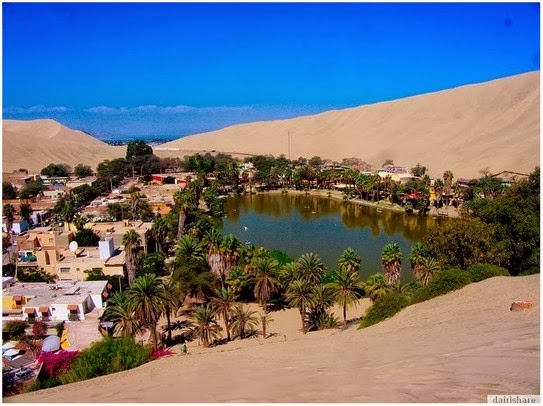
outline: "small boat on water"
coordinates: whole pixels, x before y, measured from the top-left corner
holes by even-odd
[[[384,210],[382,208],[378,208],[376,209],[378,213],[380,213]]]

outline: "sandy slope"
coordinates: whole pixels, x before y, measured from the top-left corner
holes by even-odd
[[[26,168],[32,173],[37,173],[51,163],[64,163],[74,167],[80,163],[91,166],[94,170],[102,160],[124,157],[127,147],[114,147],[80,131],[70,129],[53,120],[33,120],[29,121],[11,120],[3,120],[2,127],[2,137],[3,171],[8,172],[22,168]]]
[[[494,173],[506,170],[529,173],[539,164],[540,106],[540,92],[539,71],[484,83],[398,100],[291,119],[238,125],[209,133],[190,136],[162,145],[161,148],[178,148],[178,151],[155,151],[158,156],[182,156],[203,150],[232,153],[288,155],[288,141],[290,132],[290,158],[319,156],[338,161],[347,157],[358,157],[378,168],[387,159],[393,159],[396,164],[414,166],[419,162],[428,167],[431,176],[441,176],[445,170],[452,170],[456,177],[480,177],[480,169],[487,168]],[[3,171],[10,171],[23,167],[35,173],[50,163],[67,163],[73,167],[79,163],[87,164],[94,168],[101,160],[123,157],[127,147],[112,147],[79,131],[71,130],[51,120],[18,121],[3,120]]]
[[[217,131],[183,138],[162,146],[170,148],[227,151],[250,153],[288,154],[288,136],[290,132],[290,157],[294,159],[300,156],[309,157],[317,155],[327,159],[340,160],[346,157],[358,157],[378,168],[387,159],[393,159],[395,163],[414,167],[419,162],[429,168],[431,175],[441,176],[446,169],[452,170],[456,177],[478,177],[480,169],[488,167],[494,173],[504,170],[531,172],[539,162],[540,107],[539,98],[540,92],[539,71],[484,83],[398,100],[292,119],[238,125]]]
[[[278,335],[265,341],[260,338],[237,341],[210,349],[189,346],[190,356],[177,355],[154,362],[133,370],[84,382],[4,399],[8,402],[486,402],[486,394],[540,394],[540,344],[539,333],[540,299],[539,275],[525,277],[498,277],[468,286],[461,290],[408,308],[389,320],[363,330],[352,327],[344,331],[325,331],[303,335],[296,330],[300,322],[296,309],[271,314],[276,319],[269,330]],[[532,300],[535,306],[531,311],[512,312],[508,309],[513,300]],[[358,309],[351,311],[348,317],[359,317],[368,305],[365,300]]]

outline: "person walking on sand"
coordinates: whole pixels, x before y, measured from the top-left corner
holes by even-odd
[[[184,344],[181,346],[181,350],[183,355],[187,354],[187,348],[186,344]]]

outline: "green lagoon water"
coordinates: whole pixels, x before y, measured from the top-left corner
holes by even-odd
[[[428,230],[449,219],[443,218],[434,219],[430,216],[422,216],[389,210],[377,211],[375,207],[352,204],[344,204],[340,201],[316,196],[264,194],[237,196],[227,198],[225,204],[225,215],[221,232],[223,236],[231,233],[237,236],[242,243],[249,242],[255,246],[281,250],[295,259],[305,253],[312,252],[319,255],[328,268],[337,268],[337,262],[342,252],[350,246],[362,257],[361,277],[365,279],[382,269],[380,258],[383,247],[392,241],[399,245],[404,256],[402,267],[402,281],[412,280],[411,269],[407,258],[415,242],[422,241]]]

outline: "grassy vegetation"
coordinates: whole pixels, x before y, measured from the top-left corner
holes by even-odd
[[[359,327],[361,328],[367,327],[391,317],[410,304],[409,298],[405,293],[392,292],[376,300],[368,310]]]
[[[411,304],[419,303],[461,288],[471,283],[471,278],[469,272],[456,268],[444,270],[438,273],[427,286],[423,287],[414,293],[411,299]]]
[[[510,276],[509,272],[504,268],[499,266],[487,264],[476,264],[468,267],[467,271],[469,274],[472,282],[478,282],[483,280],[489,278],[497,276]]]

